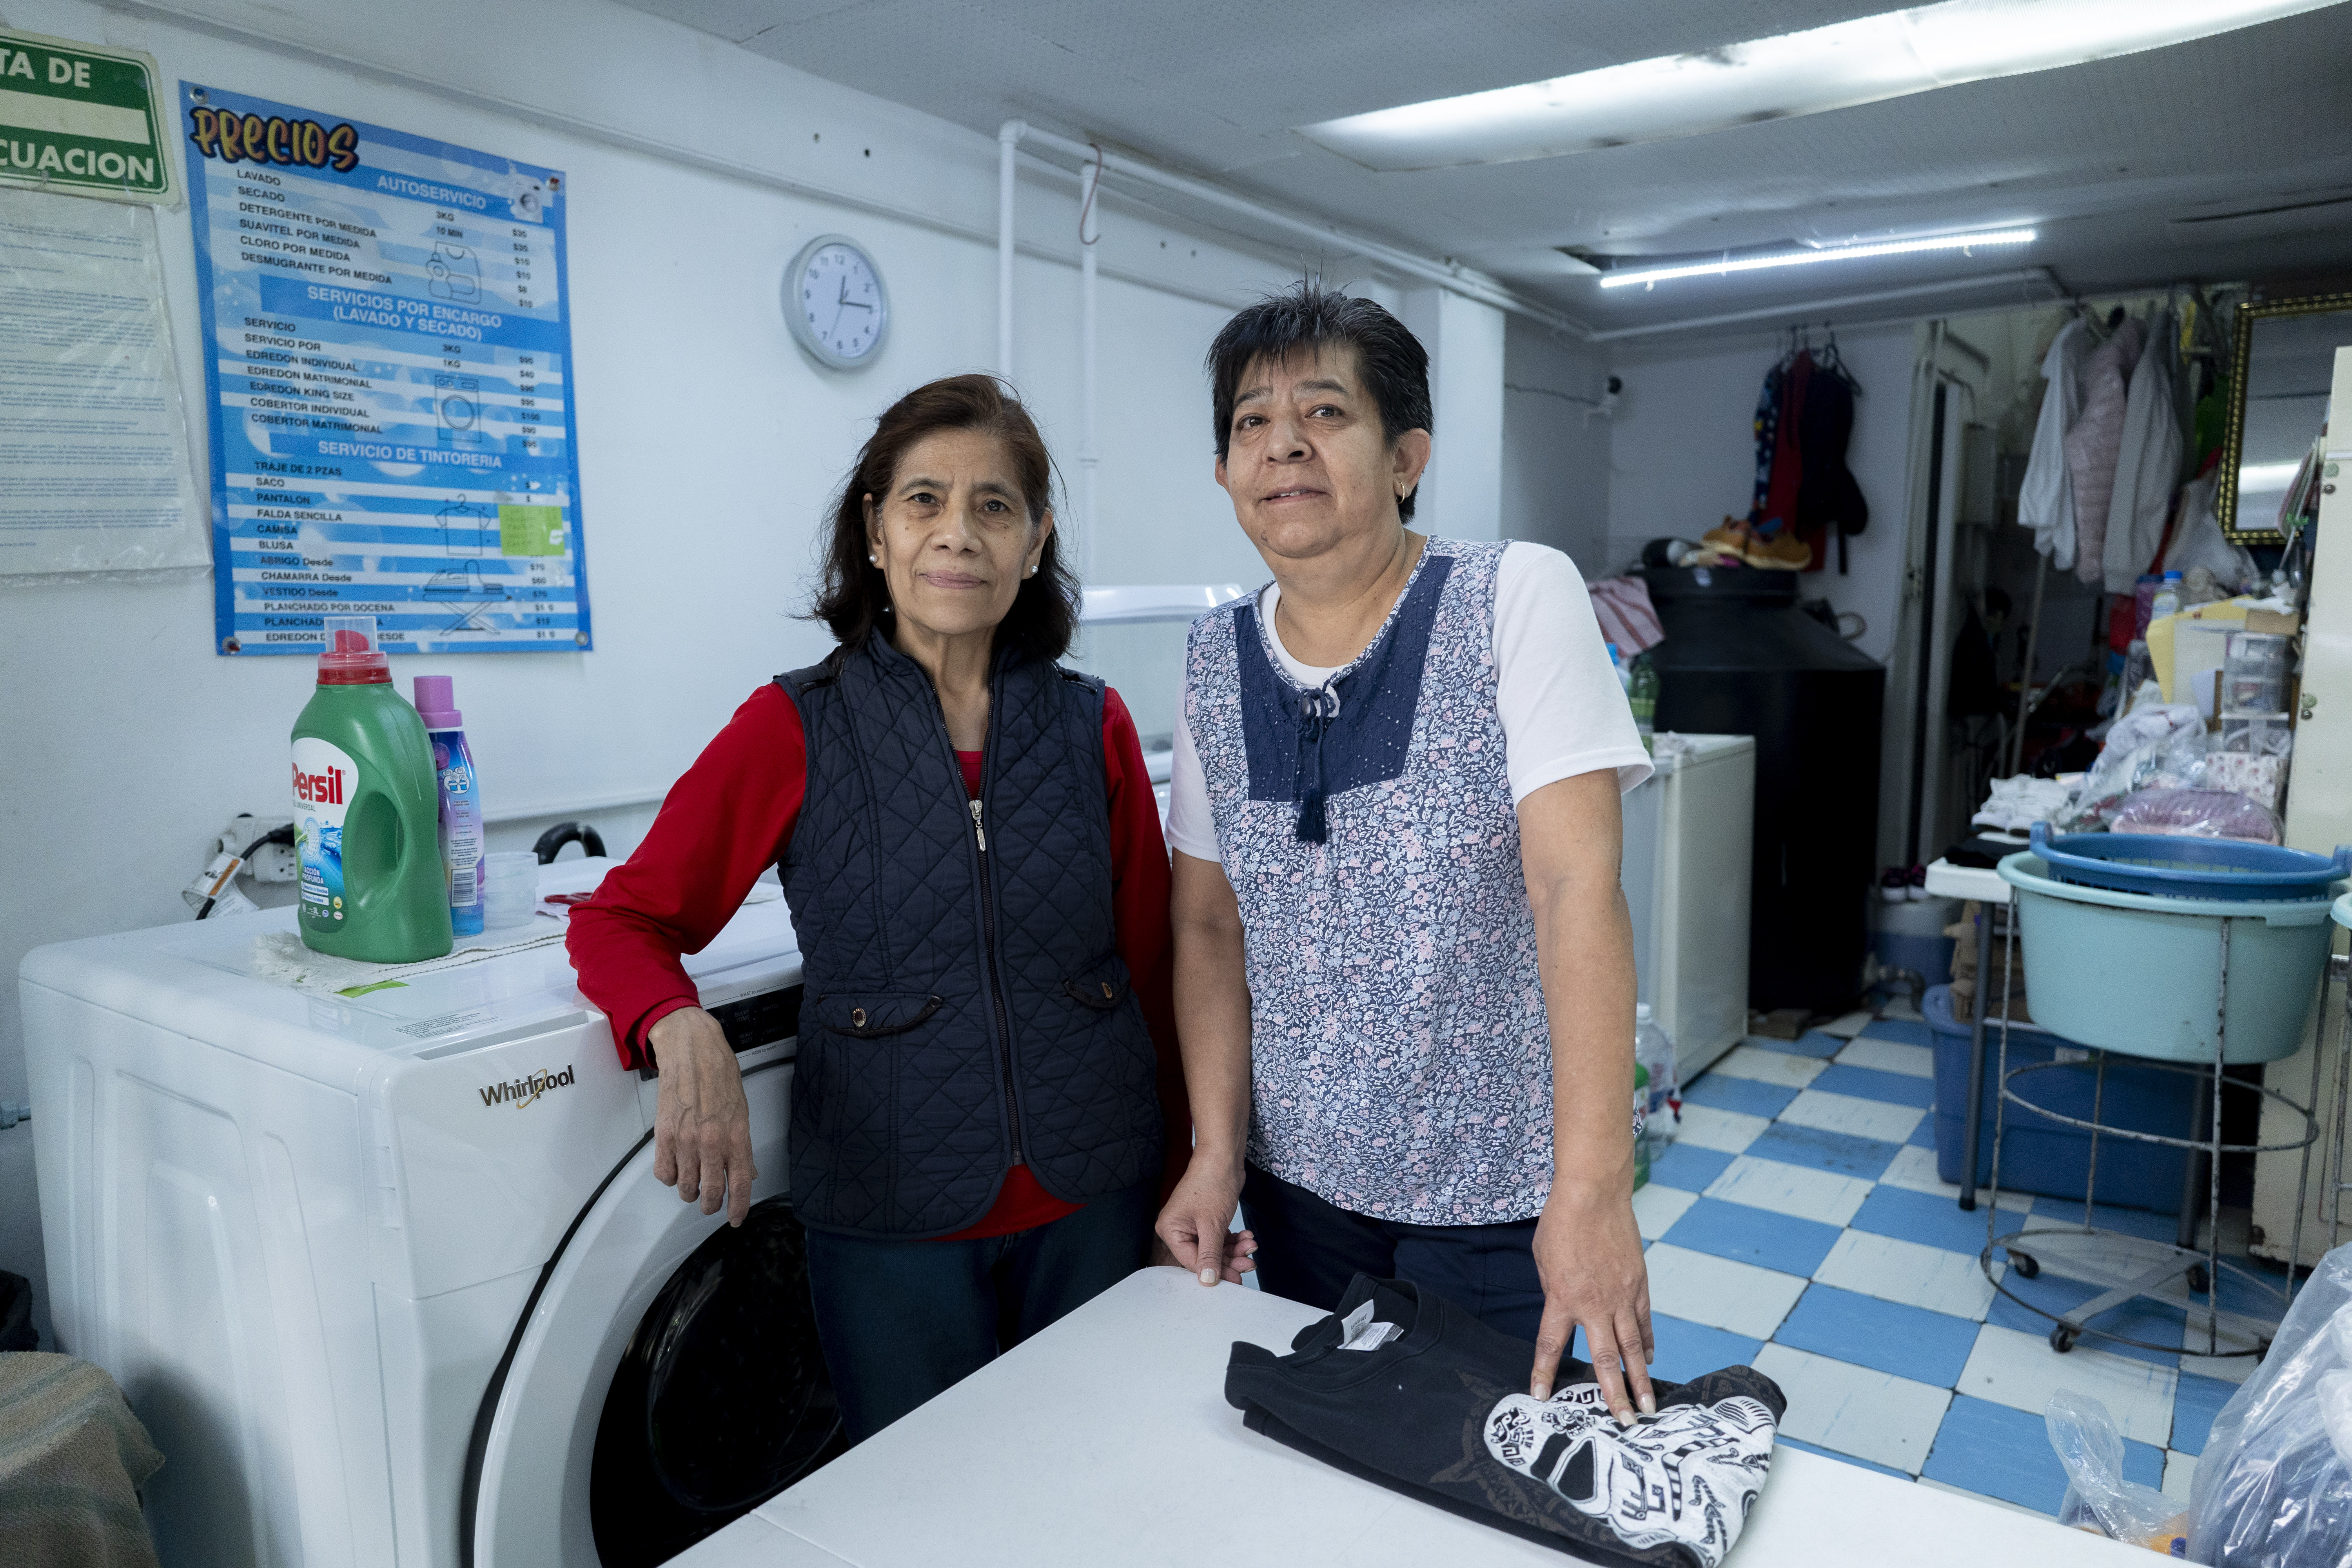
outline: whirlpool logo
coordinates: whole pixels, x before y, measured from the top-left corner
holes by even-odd
[[[525,1108],[534,1103],[547,1091],[572,1086],[575,1076],[575,1068],[568,1066],[558,1073],[536,1072],[522,1078],[485,1087],[479,1090],[485,1107],[505,1105],[516,1109]]]

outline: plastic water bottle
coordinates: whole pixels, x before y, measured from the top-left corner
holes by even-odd
[[[1638,1191],[1649,1181],[1652,1144],[1643,1118],[1650,1095],[1650,1078],[1647,1070],[1637,1062],[1633,1106],[1638,1131],[1634,1140],[1635,1164],[1633,1188]]]
[[[2178,571],[2168,571],[2164,574],[2162,584],[2156,591],[2151,600],[2150,617],[2151,622],[2158,618],[2177,615],[2181,607],[2183,574]]]
[[[1654,751],[1654,715],[1660,683],[1658,674],[1648,654],[1636,655],[1632,662],[1630,683],[1628,689],[1629,700],[1640,738],[1646,751]]]
[[[1635,1037],[1637,1074],[1646,1084],[1644,1142],[1660,1149],[1674,1140],[1679,1130],[1680,1100],[1675,1046],[1667,1032],[1654,1021],[1649,1004],[1637,1004]]]

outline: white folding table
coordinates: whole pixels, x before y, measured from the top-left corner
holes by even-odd
[[[1231,1343],[1238,1338],[1285,1352],[1294,1333],[1320,1314],[1296,1303],[1234,1286],[1205,1289],[1181,1269],[1148,1268],[672,1562],[679,1568],[988,1568],[1331,1564],[1331,1568],[1556,1568],[1577,1560],[1344,1474],[1248,1430],[1221,1393]],[[2037,1568],[2128,1568],[2147,1554],[2044,1520],[1784,1447],[1727,1568],[1967,1568],[2032,1563]]]

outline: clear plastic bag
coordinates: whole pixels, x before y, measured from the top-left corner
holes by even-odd
[[[2192,788],[2201,785],[2206,742],[2203,716],[2194,704],[2170,704],[2142,700],[2112,726],[2105,746],[2070,803],[2053,824],[2062,832],[2095,831],[2107,826],[2114,814],[2133,792],[2149,788]]]
[[[2246,795],[2221,789],[2147,788],[2128,795],[2108,819],[2112,832],[2222,838],[2273,845],[2281,843],[2278,818],[2271,809]]]
[[[2216,1568],[2307,1568],[2343,1563],[2352,1553],[2352,1244],[2331,1251],[2313,1272],[2279,1327],[2268,1355],[2216,1416],[2192,1482],[2189,1557]]]
[[[2177,1555],[2173,1542],[2187,1537],[2189,1518],[2175,1500],[2160,1491],[2126,1479],[2122,1473],[2126,1448],[2118,1427],[2102,1401],[2070,1390],[2054,1391],[2045,1409],[2045,1427],[2070,1481],[2058,1517],[2063,1526],[2095,1529],[2116,1541]]]

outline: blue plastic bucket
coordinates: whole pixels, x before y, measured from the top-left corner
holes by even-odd
[[[2293,1055],[2300,1046],[2331,942],[2328,895],[2299,901],[2154,897],[2059,881],[2041,857],[2019,852],[2001,860],[1998,872],[2014,889],[2029,994],[2036,1024],[2071,1041],[2150,1058],[2210,1064],[2213,1059],[2221,983],[2220,927],[2231,920],[2226,1062],[2233,1065],[2273,1061]]]
[[[2299,849],[2233,840],[2181,836],[2090,833],[2052,837],[2047,823],[2035,823],[2032,830],[2032,852],[2045,861],[2055,879],[2073,884],[2151,896],[2243,901],[2326,900],[2332,884],[2352,874],[2352,847],[2339,846],[2332,858]]]

